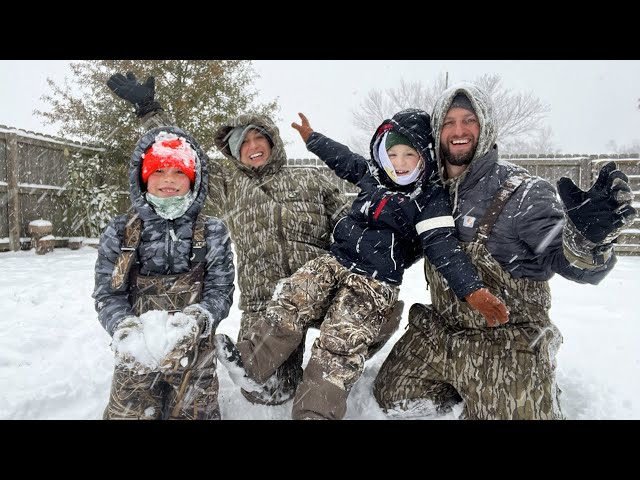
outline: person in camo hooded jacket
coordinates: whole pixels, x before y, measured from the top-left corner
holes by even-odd
[[[559,179],[557,192],[549,182],[499,158],[496,117],[489,97],[475,85],[459,84],[444,91],[436,102],[433,113],[436,153],[441,179],[448,188],[456,224],[456,234],[475,265],[482,280],[510,309],[510,322],[490,330],[481,318],[451,292],[439,271],[425,262],[425,274],[431,293],[431,305],[415,304],[410,308],[408,330],[394,346],[381,368],[374,383],[374,394],[380,406],[389,414],[422,416],[448,409],[457,402],[464,401],[462,417],[476,419],[562,419],[555,376],[555,357],[562,340],[561,334],[549,317],[551,298],[548,280],[556,273],[578,283],[598,284],[616,264],[613,244],[623,226],[635,217],[637,211],[629,205],[633,197],[624,175],[612,161],[602,168],[594,185],[585,193],[568,178]]]
[[[132,208],[129,214],[119,215],[109,223],[101,236],[95,268],[95,305],[101,324],[113,338],[112,346],[117,358],[109,401],[104,413],[104,419],[219,419],[218,382],[212,336],[217,325],[228,315],[233,298],[235,270],[228,229],[220,219],[203,215],[202,211],[207,194],[208,177],[206,156],[192,137],[177,127],[154,128],[139,140],[132,154],[129,169],[129,185]],[[140,348],[155,344],[160,331],[169,351],[156,362],[143,361],[150,353]],[[169,312],[168,320],[162,326],[140,317],[153,310]],[[132,349],[126,346],[132,339],[139,342]],[[151,348],[152,357],[158,355],[157,348]]]
[[[334,185],[313,167],[285,168],[287,157],[278,129],[268,116],[247,113],[230,119],[218,128],[213,142],[229,161],[209,161],[209,206],[215,215],[224,220],[228,227],[235,247],[240,295],[239,307],[242,311],[239,339],[263,314],[279,280],[289,276],[308,261],[328,252],[334,225],[348,210],[348,201]],[[152,76],[143,84],[131,73],[113,75],[106,84],[119,96],[135,105],[136,113],[146,128],[172,124],[171,120],[155,99],[155,82]],[[292,398],[302,376],[303,343],[268,381],[269,385],[259,395],[242,390],[243,395],[251,402],[272,405],[281,404]],[[397,325],[400,318],[398,313],[388,325]]]

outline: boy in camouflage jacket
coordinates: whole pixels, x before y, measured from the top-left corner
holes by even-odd
[[[113,338],[112,346],[117,357],[109,402],[104,414],[104,419],[219,419],[218,383],[212,337],[216,327],[228,314],[232,301],[235,274],[229,234],[224,223],[218,218],[204,216],[201,212],[207,194],[208,178],[206,158],[195,139],[175,126],[152,129],[138,141],[131,157],[129,171],[132,212],[115,217],[102,233],[95,270],[95,305],[101,324]],[[162,335],[154,330],[147,313],[153,310],[168,312],[168,321],[161,327]],[[159,340],[167,343],[165,356],[151,361],[146,348]]]

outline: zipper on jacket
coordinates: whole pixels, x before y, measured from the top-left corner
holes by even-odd
[[[166,234],[167,241],[165,242],[167,258],[167,273],[173,273],[173,246],[174,242],[177,238],[174,229],[174,220],[167,220],[167,236]]]
[[[282,221],[282,206],[280,203],[276,203],[276,221],[278,232],[280,239],[282,247],[283,261],[286,275],[289,276],[292,274],[289,262],[289,258],[287,250],[287,244],[284,232]]]
[[[274,202],[276,207],[275,212],[277,231],[281,247],[285,272],[289,277],[292,273],[289,261],[289,256],[287,250],[287,244],[282,221],[282,202],[273,195],[269,189],[268,184],[274,179],[265,180],[263,175],[261,178],[257,177],[255,179],[258,188]]]

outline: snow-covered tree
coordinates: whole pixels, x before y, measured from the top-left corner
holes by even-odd
[[[536,145],[551,151],[558,150],[550,140],[552,133],[550,128],[543,125],[543,120],[551,108],[544,104],[531,92],[515,92],[504,87],[500,76],[487,74],[477,78],[472,82],[487,92],[494,104],[498,125],[498,143],[513,153],[512,146],[519,145],[523,148],[536,148]],[[440,74],[429,86],[419,82],[406,82],[402,79],[399,87],[388,89],[384,92],[377,90],[370,91],[360,106],[352,112],[354,124],[362,133],[351,140],[352,146],[362,154],[367,154],[372,133],[383,120],[389,118],[396,112],[406,108],[420,108],[431,113],[437,97],[448,87],[445,74]]]
[[[68,177],[66,202],[67,216],[71,222],[71,231],[74,235],[94,238],[98,237],[116,212],[118,204],[122,204],[123,192],[108,182],[102,173],[106,158],[96,155],[89,157],[76,154],[70,156],[68,166]]]

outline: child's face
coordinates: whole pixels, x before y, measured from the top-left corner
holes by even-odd
[[[419,163],[420,157],[417,151],[413,148],[407,145],[402,144],[398,144],[387,150],[387,154],[395,170],[396,175],[399,177],[411,174]]]
[[[190,189],[191,183],[188,176],[182,170],[171,167],[166,167],[156,170],[149,176],[147,184],[147,191],[153,195],[162,198],[185,195]]]
[[[250,130],[246,135],[240,148],[240,162],[245,165],[251,167],[258,167],[264,165],[269,159],[271,152],[271,148],[268,139],[263,134],[256,130]]]

